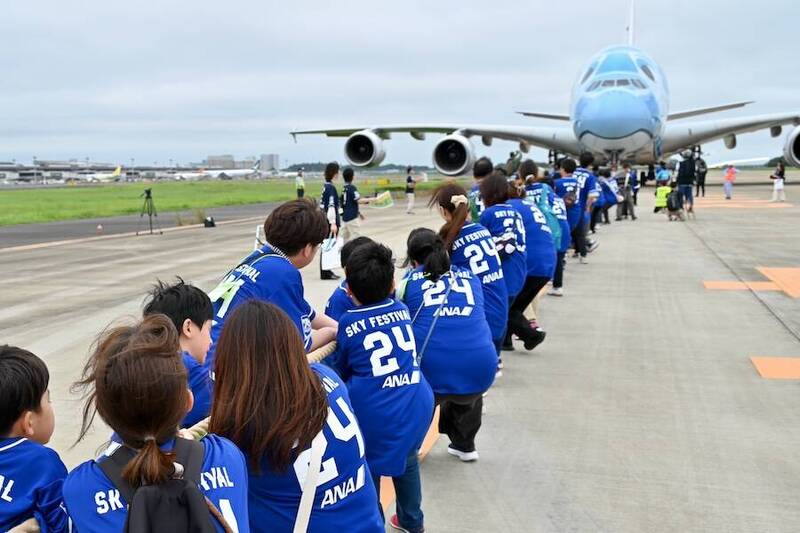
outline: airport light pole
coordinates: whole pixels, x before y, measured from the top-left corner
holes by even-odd
[[[135,171],[134,173],[135,165],[135,158],[132,157],[131,160],[131,179],[135,178],[134,177]]]

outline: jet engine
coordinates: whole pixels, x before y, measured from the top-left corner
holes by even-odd
[[[447,136],[440,140],[436,145],[433,152],[433,163],[437,170],[443,175],[454,176],[462,175],[471,169],[476,159],[474,148],[470,140],[466,137],[456,133]]]
[[[373,130],[361,130],[351,135],[344,144],[345,155],[349,163],[357,167],[367,167],[380,165],[384,159],[386,154],[383,148],[382,140]]]
[[[788,164],[796,167],[800,167],[800,126],[797,126],[791,131],[786,140],[783,153],[784,159]]]

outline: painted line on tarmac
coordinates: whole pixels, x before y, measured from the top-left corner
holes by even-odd
[[[750,358],[761,377],[766,379],[789,380],[800,380],[800,357],[768,357],[754,356]]]
[[[766,291],[776,291],[783,292],[787,295],[793,298],[800,298],[800,268],[781,268],[757,267],[757,270],[771,281],[704,281],[703,284],[707,290],[721,290],[725,291],[742,290],[747,290],[755,292]]]
[[[24,245],[0,248],[0,253],[26,251],[42,249],[69,244],[78,244],[112,239],[126,237],[137,236],[137,232],[126,232],[121,233],[55,241]],[[229,225],[264,220],[264,216],[257,216],[216,222],[217,226]],[[193,225],[169,227],[160,231],[163,233],[168,233],[192,229],[203,228],[204,224],[193,224]],[[149,231],[140,231],[138,235],[149,235]]]
[[[781,291],[782,289],[774,283],[769,281],[704,281],[703,284],[706,290],[745,291],[749,290],[758,291]]]

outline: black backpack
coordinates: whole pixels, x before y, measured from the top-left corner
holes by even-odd
[[[171,533],[175,532],[216,533],[214,522],[219,523],[226,532],[231,531],[218,509],[204,496],[199,487],[204,451],[204,446],[199,442],[176,437],[173,451],[175,455],[176,473],[173,477],[158,485],[145,485],[134,490],[122,476],[122,471],[135,454],[135,450],[123,445],[117,449],[103,462],[98,464],[128,504],[124,533]]]
[[[677,211],[682,209],[682,196],[680,192],[675,190],[668,195],[667,200],[667,207],[669,211]]]

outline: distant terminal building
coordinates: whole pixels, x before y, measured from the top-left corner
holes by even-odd
[[[260,168],[263,171],[280,170],[280,159],[279,154],[262,154],[260,160],[261,161]]]
[[[249,157],[238,161],[236,161],[236,167],[234,168],[241,169],[250,169],[256,165],[257,159],[254,157]]]
[[[233,155],[209,155],[207,158],[207,166],[211,168],[230,169],[236,168],[235,160]]]

